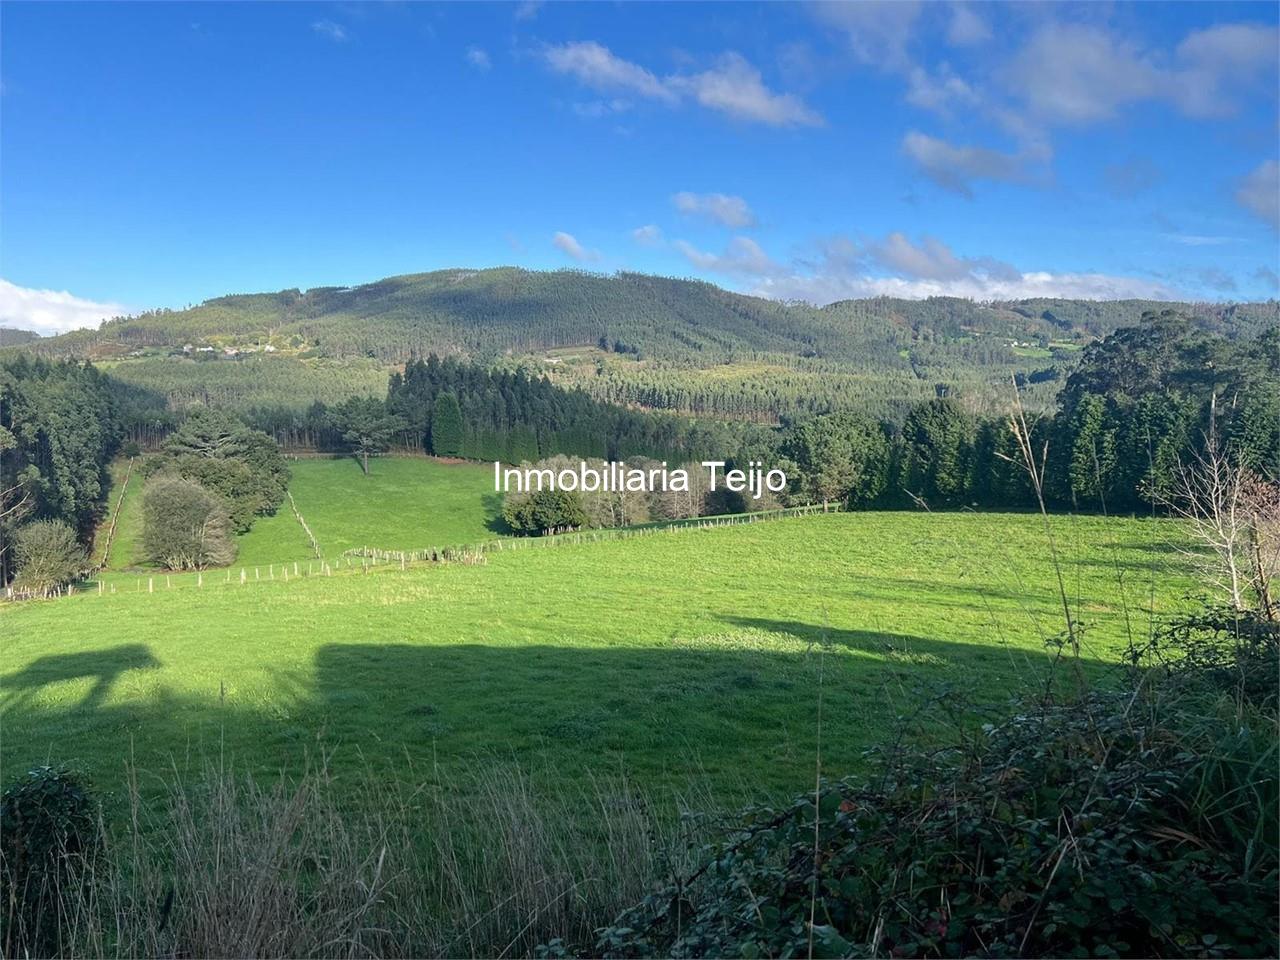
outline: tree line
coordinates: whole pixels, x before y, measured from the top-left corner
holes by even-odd
[[[912,405],[900,421],[878,420],[858,412],[840,411],[787,421],[779,430],[754,433],[735,459],[740,464],[752,459],[784,469],[791,481],[782,497],[757,499],[702,489],[690,513],[751,511],[779,506],[838,502],[851,507],[1032,507],[1041,501],[1055,508],[1127,512],[1174,508],[1185,483],[1185,467],[1220,449],[1264,486],[1280,478],[1280,327],[1247,341],[1231,341],[1205,334],[1176,313],[1166,311],[1092,344],[1059,393],[1055,414],[1013,420],[976,413],[957,396],[935,396]],[[517,532],[538,533],[555,527],[617,525],[619,513],[590,508],[606,496],[509,494],[508,522]],[[621,514],[656,519],[646,502]],[[1019,409],[1017,386],[1010,382],[1008,406]],[[555,459],[535,465],[555,466]]]

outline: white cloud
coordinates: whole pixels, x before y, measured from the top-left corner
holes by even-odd
[[[816,259],[785,264],[773,259],[752,239],[737,236],[722,254],[707,253],[679,240],[675,245],[696,269],[735,277],[745,291],[761,296],[823,304],[845,299],[885,296],[919,299],[935,296],[951,296],[982,300],[996,300],[1047,297],[1094,299],[1138,298],[1149,299],[1176,299],[1182,294],[1162,283],[1143,278],[1083,272],[1024,271],[990,257],[961,257],[937,239],[927,238],[914,245],[901,234],[893,234],[862,249],[848,238],[838,237],[823,243]]]
[[[632,237],[637,243],[647,246],[653,246],[662,242],[663,238],[663,232],[660,227],[652,224],[648,224],[640,227],[632,231]]]
[[[1006,77],[1010,89],[1037,116],[1049,122],[1080,124],[1112,119],[1124,106],[1143,101],[1166,100],[1189,116],[1201,118],[1234,114],[1239,92],[1256,83],[1275,85],[1279,34],[1275,28],[1252,24],[1224,24],[1188,34],[1172,54],[1146,49],[1101,27],[1079,24],[1048,23],[1036,32],[1012,63]]]
[[[1280,29],[1255,24],[1221,24],[1191,33],[1179,45],[1176,52],[1176,67],[1172,72],[1173,96],[1180,107],[1191,116],[1206,117],[1229,115],[1235,112],[1237,92],[1258,83],[1274,91],[1280,79],[1277,75],[1280,43]]]
[[[336,42],[344,42],[349,38],[345,28],[341,25],[329,19],[322,19],[312,23],[311,27],[314,32]]]
[[[478,69],[484,71],[488,71],[492,66],[489,54],[483,49],[477,46],[471,46],[467,48],[465,55],[467,62]]]
[[[32,330],[46,336],[84,327],[96,328],[102,320],[134,313],[131,309],[118,303],[98,302],[75,296],[65,291],[42,290],[21,287],[0,278],[0,326]]]
[[[650,71],[614,55],[609,49],[593,41],[576,41],[546,48],[545,57],[553,70],[574,77],[586,85],[598,89],[627,91],[646,98],[672,104],[678,100],[676,93]]]
[[[584,248],[574,236],[566,232],[556,232],[552,238],[553,245],[574,260],[581,262],[592,262],[600,259],[600,251]]]
[[[747,237],[739,236],[732,239],[722,255],[702,251],[681,239],[675,242],[676,248],[695,266],[706,271],[733,275],[761,280],[779,273],[781,268],[775,264],[755,241]]]
[[[1227,236],[1197,235],[1173,233],[1165,233],[1164,238],[1179,245],[1195,247],[1223,245],[1236,242],[1237,238]]]
[[[757,222],[756,217],[745,200],[741,197],[719,193],[697,194],[690,192],[679,192],[672,196],[672,202],[678,211],[687,215],[701,216],[731,228],[737,229],[755,226]]]
[[[951,10],[952,14],[947,35],[949,43],[956,46],[965,46],[983,43],[993,38],[991,28],[983,18],[967,3],[954,3]]]
[[[1240,205],[1274,227],[1280,230],[1280,164],[1274,159],[1262,163],[1241,180],[1235,198]]]
[[[619,57],[596,41],[576,41],[544,48],[544,55],[549,66],[557,72],[571,76],[587,86],[604,91],[621,91],[669,106],[675,106],[687,98],[704,107],[743,120],[777,126],[822,125],[823,119],[797,96],[773,92],[765,85],[761,73],[738,53],[724,53],[713,68],[699,73],[658,76],[644,67]]]
[[[850,2],[836,1],[815,3],[812,8],[818,19],[843,32],[854,55],[863,62],[889,69],[901,69],[909,63],[907,47],[912,36],[922,5],[914,0],[894,0]]]
[[[622,98],[614,98],[607,100],[597,100],[586,102],[574,102],[571,106],[572,111],[579,116],[590,119],[598,119],[626,112],[633,106],[631,102]]]
[[[977,146],[958,146],[916,131],[910,131],[904,138],[902,146],[904,153],[915,162],[922,173],[943,188],[968,198],[972,198],[971,182],[982,179],[1025,184],[1031,179],[1027,167],[1030,156],[1007,154]],[[1037,151],[1027,150],[1034,155]]]
[[[971,277],[978,277],[1008,281],[1019,277],[1018,271],[1009,264],[990,258],[969,258],[956,256],[947,245],[933,237],[925,236],[915,245],[902,232],[894,232],[878,243],[873,244],[868,251],[872,259],[886,269],[913,279],[941,281],[953,281]]]
[[[953,107],[974,106],[980,101],[979,94],[965,81],[953,73],[947,65],[943,64],[936,75],[932,75],[922,67],[913,67],[907,72],[908,89],[905,97],[908,102],[923,109],[944,113]]]
[[[1159,95],[1164,81],[1160,72],[1145,54],[1132,44],[1094,26],[1054,23],[1041,27],[1011,65],[1010,82],[1016,92],[1036,114],[1048,120],[1069,123],[1091,122],[1112,118],[1120,106]]]
[[[538,0],[525,0],[516,5],[514,12],[514,19],[518,21],[530,20],[536,17],[543,4]]]
[[[795,95],[774,93],[765,86],[760,72],[739,54],[730,52],[723,55],[713,69],[686,77],[669,78],[668,83],[675,89],[686,91],[702,106],[725,113],[736,118],[776,126],[821,126],[824,120]]]

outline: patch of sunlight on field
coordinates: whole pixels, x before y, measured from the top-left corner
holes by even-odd
[[[403,457],[373,458],[367,477],[354,458],[306,459],[290,462],[293,478],[289,487],[299,512],[310,526],[326,557],[335,557],[349,549],[365,546],[394,550],[473,543],[498,536],[501,499],[493,490],[492,468],[472,463],[451,464],[425,458]],[[242,541],[244,554],[266,561],[310,556],[310,547],[303,537],[301,553],[283,554],[271,540],[279,534],[275,528],[265,527],[260,535],[257,525]],[[279,511],[296,524],[286,502]]]

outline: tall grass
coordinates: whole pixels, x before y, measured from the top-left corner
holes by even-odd
[[[540,788],[530,773],[516,766],[487,766],[413,787],[415,776],[389,780],[366,774],[354,788],[320,765],[299,778],[266,784],[212,761],[194,783],[175,772],[165,782],[162,802],[149,804],[133,776],[101,856],[83,865],[84,882],[62,892],[61,953],[70,956],[242,957],[532,956],[538,944],[555,939],[589,950],[598,927],[647,894],[661,878],[685,865],[682,851],[697,848],[687,833],[691,813],[706,797],[646,794],[623,776],[592,779],[587,787]]]

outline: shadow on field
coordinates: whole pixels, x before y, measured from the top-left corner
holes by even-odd
[[[504,495],[497,492],[482,495],[483,510],[487,518],[486,527],[489,531],[501,535],[514,535],[515,531],[511,528],[504,518],[502,512],[504,500]]]
[[[0,701],[7,711],[22,707],[43,686],[64,681],[93,677],[96,681],[75,708],[79,710],[92,710],[100,707],[115,680],[126,671],[152,669],[162,665],[151,654],[149,648],[141,644],[129,644],[105,650],[43,656],[31,662],[23,669],[0,677]]]
[[[823,695],[823,763],[834,776],[855,771],[868,748],[895,737],[900,719],[944,689],[962,692],[982,711],[1045,679],[1052,657],[1034,648],[954,643],[901,634],[785,620],[738,617],[725,619],[723,632],[674,638],[659,647],[432,644],[430,624],[407,631],[427,642],[327,644],[316,649],[311,667],[277,679],[211,678],[208,690],[152,683],[137,698],[106,695],[122,674],[160,666],[144,645],[46,657],[0,679],[6,741],[5,774],[32,763],[76,759],[107,782],[118,776],[126,749],[144,769],[163,770],[180,758],[223,755],[256,772],[300,771],[317,753],[390,773],[408,761],[421,772],[440,764],[498,758],[557,768],[570,777],[621,766],[653,783],[685,783],[694,772],[725,788],[791,792],[812,777],[819,684]],[[32,697],[44,685],[88,676],[95,685],[78,705]]]

